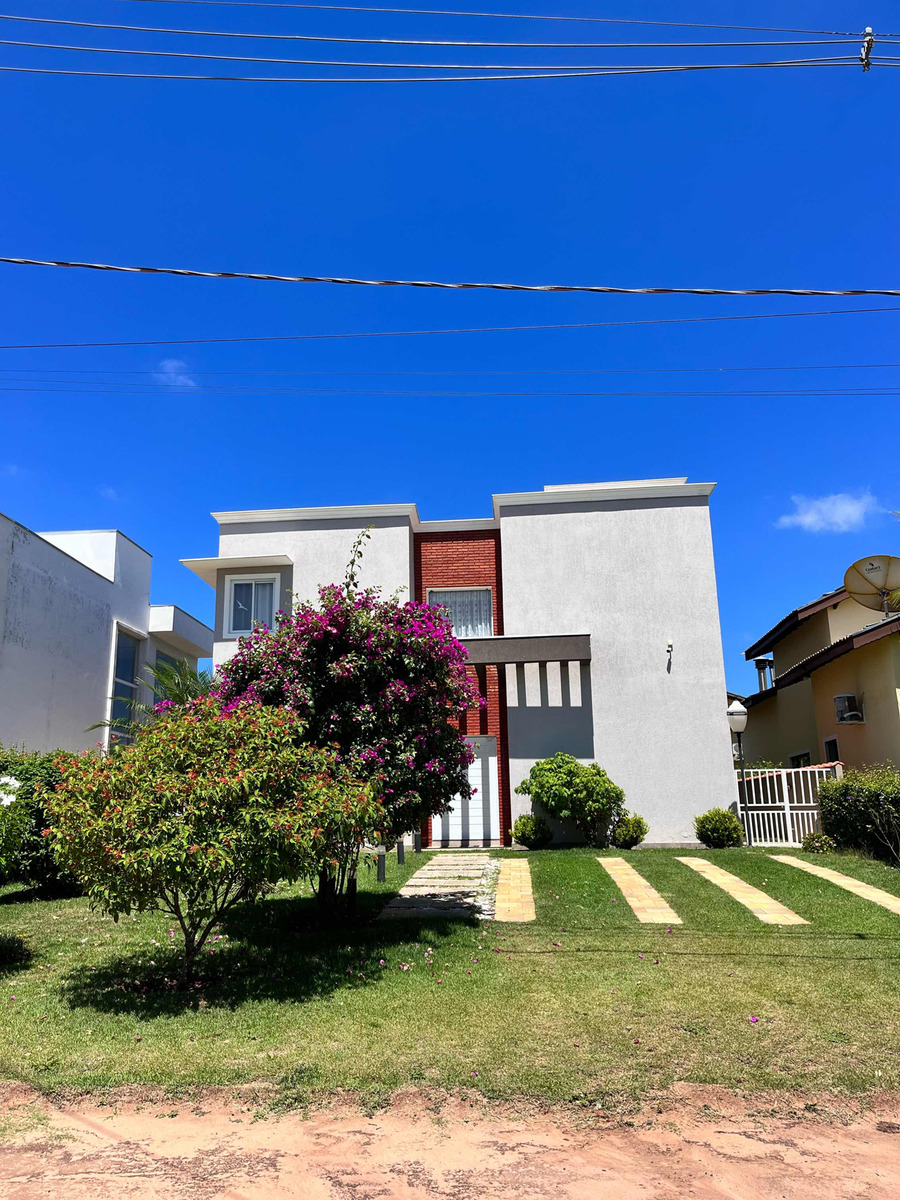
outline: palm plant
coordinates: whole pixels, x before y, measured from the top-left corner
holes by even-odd
[[[137,697],[124,699],[130,714],[129,719],[113,718],[91,725],[88,729],[109,728],[119,739],[132,737],[137,727],[156,716],[156,705],[165,700],[179,706],[208,693],[212,687],[213,679],[212,673],[206,670],[199,670],[184,660],[161,659],[144,667],[145,683],[153,690],[154,698],[151,702],[140,701]]]

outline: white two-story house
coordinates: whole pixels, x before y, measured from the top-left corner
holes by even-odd
[[[472,770],[477,796],[423,830],[426,844],[500,844],[508,841],[511,824],[532,802],[514,791],[535,761],[561,750],[602,765],[625,790],[628,806],[649,820],[649,843],[691,843],[694,815],[736,799],[710,527],[709,498],[714,485],[677,478],[551,487],[538,491],[493,496],[492,515],[474,519],[423,521],[412,503],[213,513],[220,530],[216,555],[182,561],[216,590],[214,661],[221,664],[257,621],[270,626],[278,609],[290,610],[293,595],[315,600],[319,585],[342,581],[352,542],[362,528],[373,526],[360,569],[360,582],[447,607],[488,704],[462,722],[476,755]]]

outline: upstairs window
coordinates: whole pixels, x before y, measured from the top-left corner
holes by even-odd
[[[140,657],[140,640],[120,629],[117,633],[115,657],[111,719],[114,724],[112,733],[118,743],[129,742],[131,738],[127,728],[136,718],[134,707],[138,691],[138,673]]]
[[[468,638],[489,637],[493,635],[492,588],[460,588],[458,589],[428,589],[428,604],[446,608],[452,622],[455,636],[462,639]]]
[[[274,622],[276,585],[279,577],[270,575],[258,577],[238,576],[227,577],[226,585],[225,637],[237,637],[249,633],[258,623],[272,629]]]

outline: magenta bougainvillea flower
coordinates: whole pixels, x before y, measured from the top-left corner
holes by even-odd
[[[473,676],[466,668],[466,649],[453,635],[451,622],[442,608],[381,597],[377,589],[361,590],[347,582],[320,588],[318,604],[298,603],[292,613],[278,613],[274,630],[261,626],[239,641],[235,654],[219,671],[214,692],[225,712],[244,704],[278,705],[292,709],[306,722],[305,737],[316,746],[335,745],[354,775],[375,785],[386,813],[389,832],[395,835],[417,828],[424,820],[445,811],[455,795],[471,795],[466,771],[473,756],[456,723],[462,712],[484,705]]]

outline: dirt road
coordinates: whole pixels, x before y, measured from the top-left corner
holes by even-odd
[[[259,1117],[259,1102],[212,1091],[181,1102],[122,1092],[103,1104],[86,1100],[51,1103],[20,1086],[7,1085],[0,1093],[0,1196],[14,1200],[158,1200],[564,1200],[721,1200],[851,1200],[893,1200],[900,1195],[900,1098],[882,1099],[871,1110],[832,1098],[770,1096],[745,1100],[721,1089],[681,1087],[629,1124],[560,1110],[552,1113],[499,1111],[456,1099],[404,1093],[386,1110],[368,1116],[346,1103],[310,1113]]]

